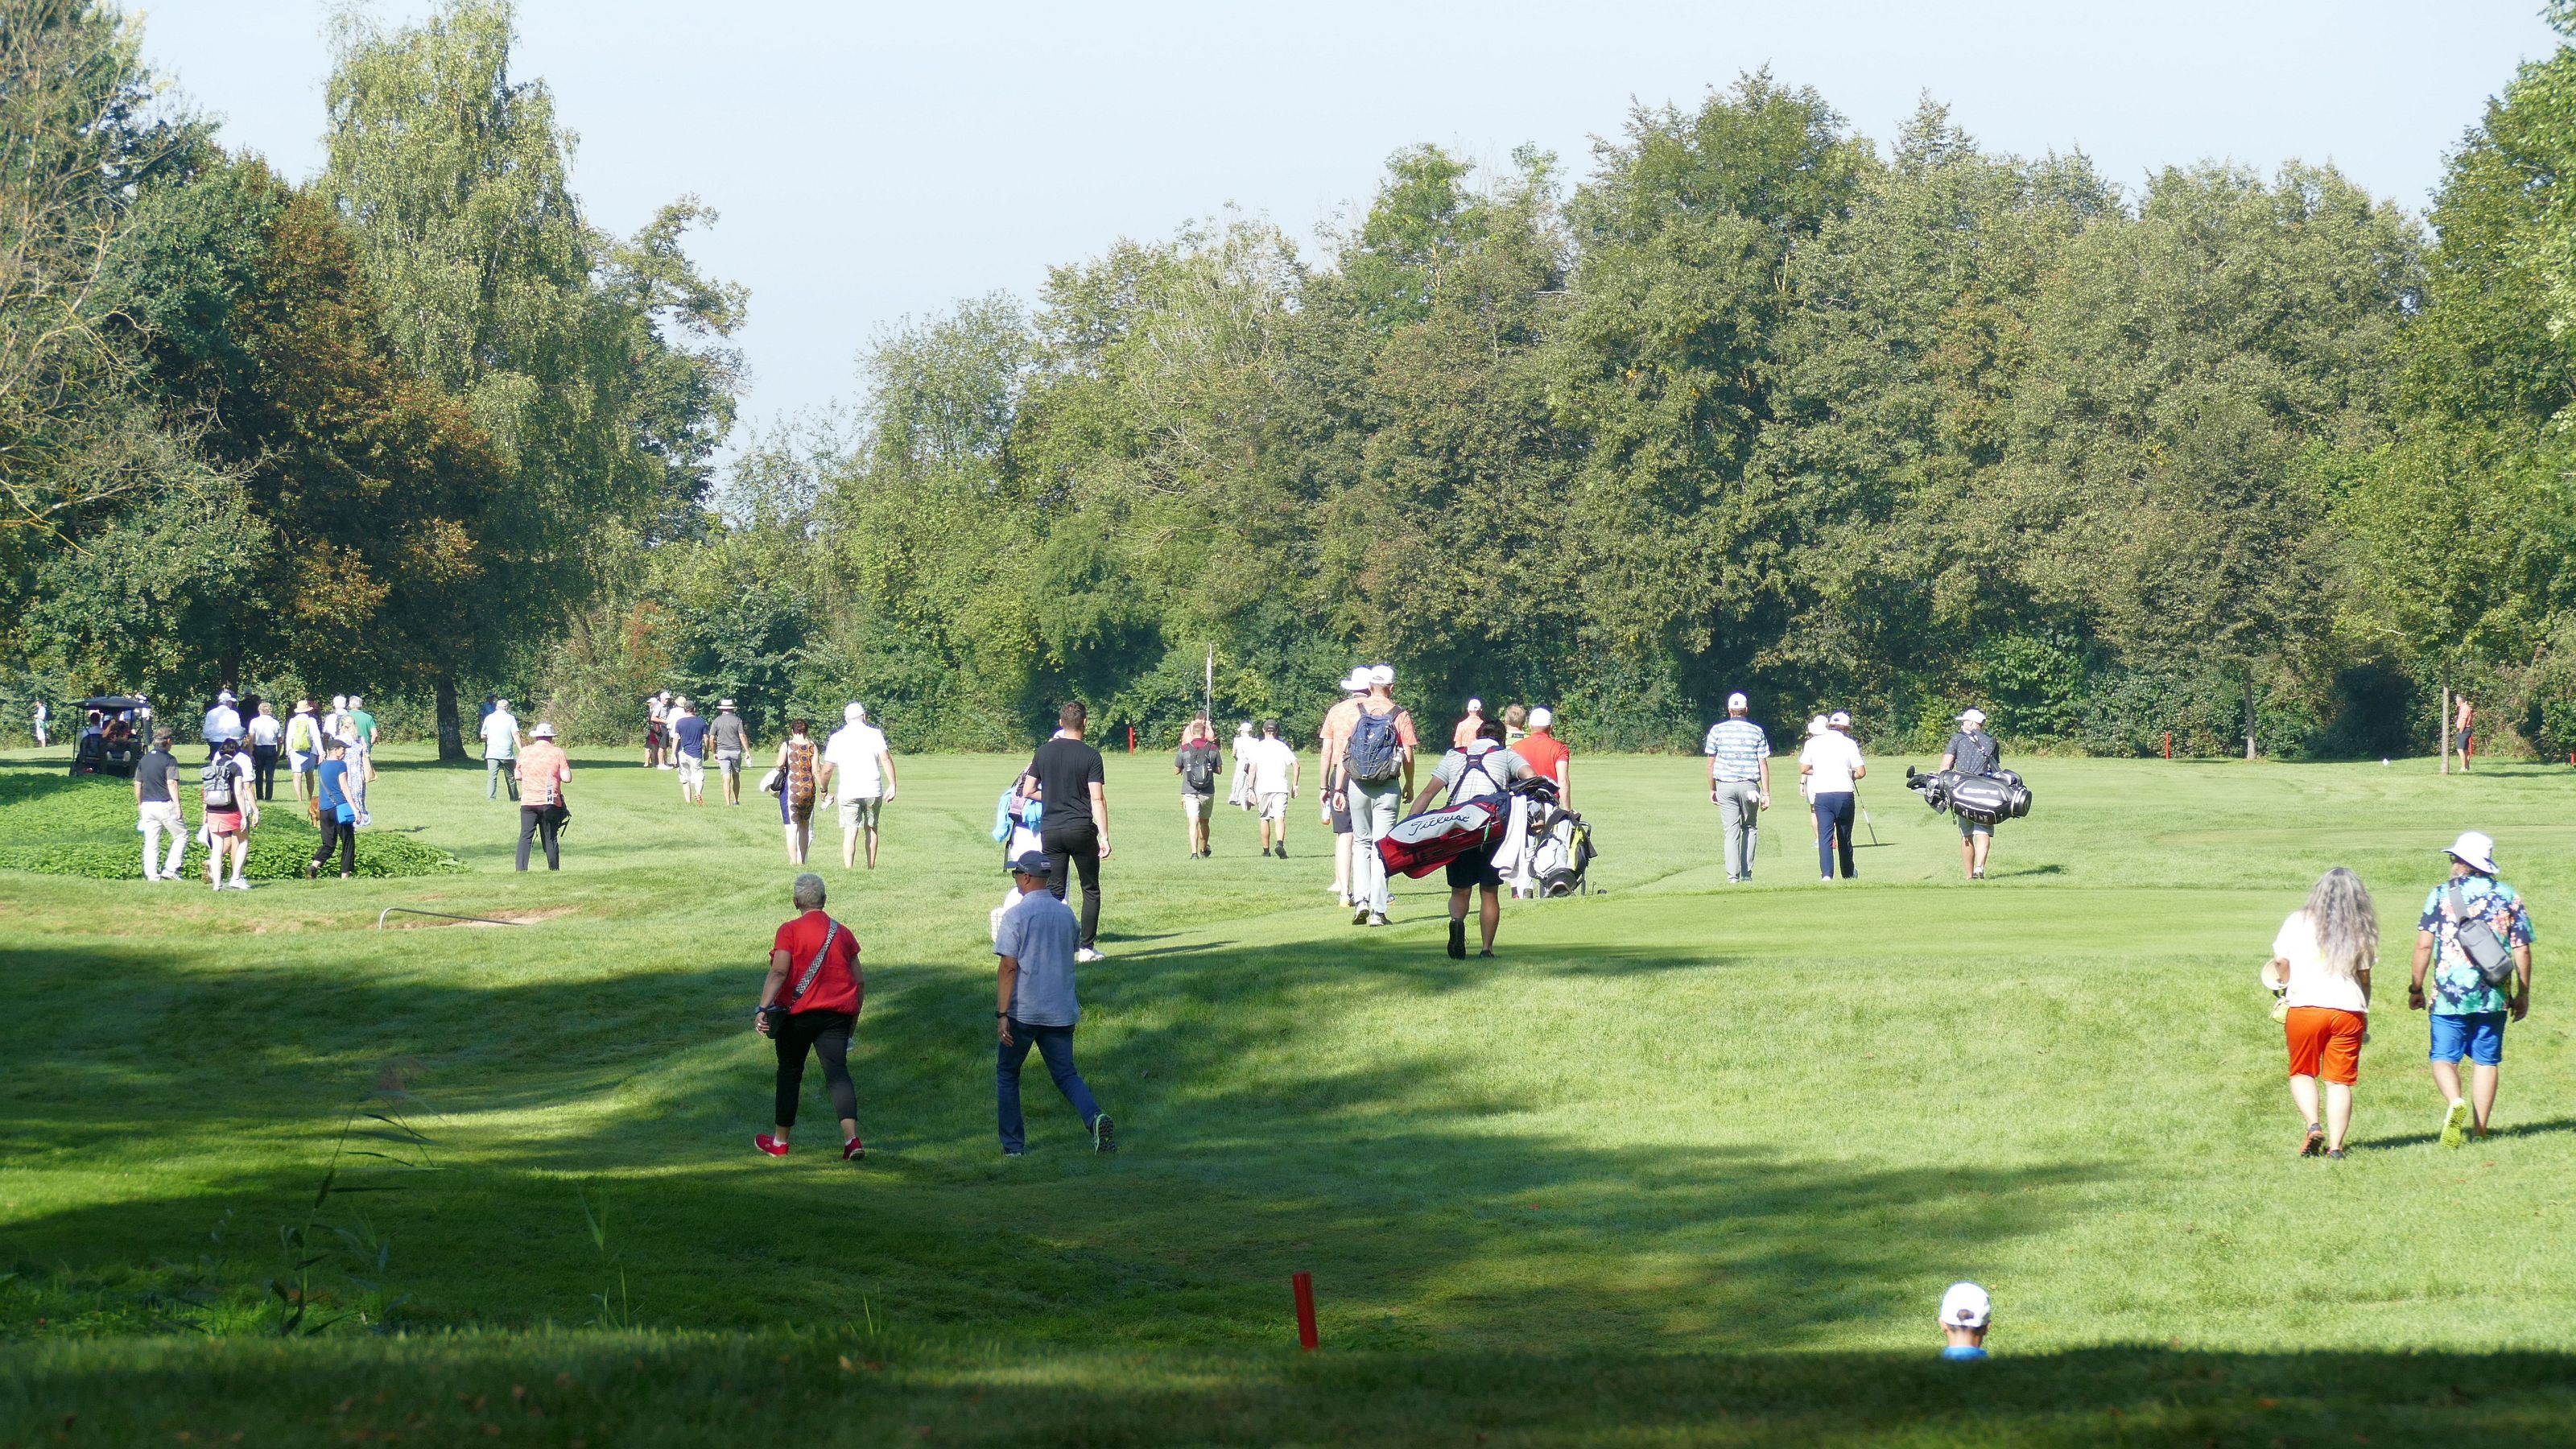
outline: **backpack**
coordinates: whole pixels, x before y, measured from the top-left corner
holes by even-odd
[[[1192,793],[1212,796],[1214,779],[1221,757],[1212,745],[1202,746],[1184,751],[1183,776],[1184,782]]]
[[[1391,709],[1383,714],[1374,714],[1362,707],[1351,733],[1344,755],[1351,779],[1366,784],[1380,783],[1395,778],[1400,771],[1402,742],[1396,726],[1397,710]]]
[[[236,772],[230,760],[219,757],[205,766],[201,772],[201,787],[203,803],[207,808],[228,810],[234,807],[234,784]]]

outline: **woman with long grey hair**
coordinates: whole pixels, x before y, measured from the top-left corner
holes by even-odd
[[[2378,946],[2378,925],[2371,897],[2356,874],[2338,866],[2321,877],[2300,909],[2290,914],[2277,933],[2264,978],[2282,992],[2292,1094],[2306,1127],[2297,1155],[2342,1159],[2350,1123],[2360,1048],[2366,1040],[2372,970]],[[2319,1081],[2324,1083],[2321,1119]]]

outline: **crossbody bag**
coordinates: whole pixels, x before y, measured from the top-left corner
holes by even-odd
[[[839,930],[838,922],[828,920],[828,928],[824,942],[797,983],[789,1001],[800,1001],[818,977]],[[774,1002],[760,1009],[761,1023],[766,1034],[774,1035],[777,1028],[790,1013],[791,1004]]]
[[[2509,988],[2517,973],[2509,947],[2483,918],[2471,914],[2465,904],[2463,895],[2456,881],[2448,886],[2448,902],[2456,919],[2458,940],[2472,967],[2490,987]]]

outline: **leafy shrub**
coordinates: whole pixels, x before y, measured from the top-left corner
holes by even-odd
[[[130,783],[120,779],[16,772],[0,775],[0,869],[97,879],[130,879],[140,874],[140,848]],[[298,879],[319,842],[318,831],[305,820],[292,800],[271,803],[251,837],[243,874],[254,880]],[[357,847],[357,875],[374,879],[459,873],[466,868],[450,854],[403,836],[360,832]],[[205,851],[192,841],[188,849],[189,866],[202,869]]]

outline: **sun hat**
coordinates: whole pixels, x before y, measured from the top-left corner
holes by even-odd
[[[1806,733],[1812,737],[1822,736],[1828,732],[1829,726],[1827,716],[1819,715],[1811,718]]]
[[[1842,728],[1849,727],[1852,723],[1852,718],[1847,711],[1835,710],[1828,718],[1829,727]]]
[[[238,698],[234,692],[227,688],[219,691],[217,698],[218,703],[232,703],[237,702]]]
[[[1983,1328],[1989,1325],[1992,1309],[1990,1294],[1975,1282],[1962,1281],[1952,1285],[1945,1293],[1941,1302],[1939,1316],[1943,1325],[1948,1327]]]
[[[1369,669],[1369,682],[1372,687],[1390,687],[1395,683],[1396,675],[1391,665],[1379,664]]]
[[[1528,727],[1533,730],[1540,730],[1552,727],[1553,715],[1551,710],[1543,705],[1532,709],[1528,716]]]
[[[722,710],[730,710],[736,708],[736,702],[730,698],[719,699],[718,708]]]
[[[1026,876],[1032,878],[1046,878],[1052,875],[1052,865],[1047,855],[1039,851],[1029,851],[1012,860],[1006,867],[1007,873],[1017,876]]]
[[[2498,871],[2492,856],[2494,844],[2492,837],[2483,832],[2469,830],[2461,833],[2444,853],[2465,864],[2478,873],[2492,876]]]
[[[531,739],[555,739],[555,731],[553,726],[546,722],[539,722],[529,733]]]
[[[1743,692],[1733,692],[1728,697],[1726,703],[1728,710],[1740,710],[1749,708],[1749,700]]]
[[[844,714],[845,720],[854,723],[865,721],[866,716],[866,708],[861,704],[854,701],[845,705]]]
[[[1975,707],[1970,707],[1957,716],[1958,722],[1983,725],[1987,718],[1985,712]]]

